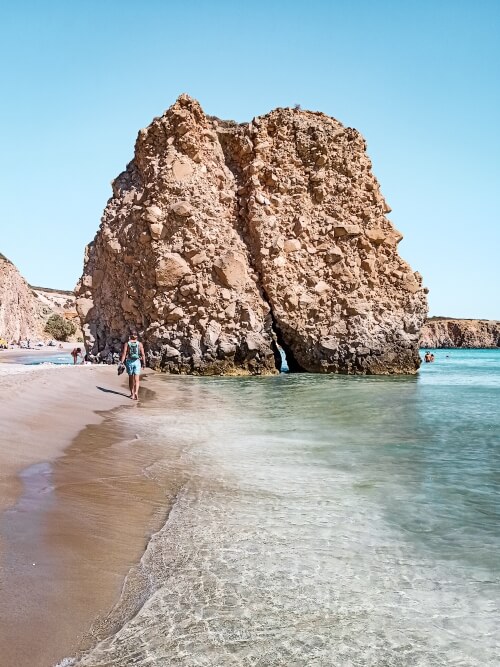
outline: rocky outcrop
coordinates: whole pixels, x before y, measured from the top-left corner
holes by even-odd
[[[36,287],[29,285],[19,272],[12,262],[0,253],[0,338],[17,342],[21,339],[45,339],[49,337],[43,330],[50,315],[57,314],[73,322],[77,328],[75,335],[70,340],[81,339],[80,323],[76,311],[74,294],[69,291],[60,291],[50,288]]]
[[[30,286],[33,292],[38,297],[38,305],[41,316],[43,320],[43,327],[51,315],[57,314],[74,324],[76,328],[75,334],[68,338],[69,341],[75,341],[82,340],[83,336],[80,327],[80,320],[76,308],[75,294],[71,291],[35,286]]]
[[[37,298],[32,291],[15,266],[4,256],[0,254],[0,338],[5,338],[8,342],[17,341],[22,338],[33,338],[39,335],[41,331],[41,321]]]
[[[277,342],[285,348],[290,368],[319,372],[366,373],[413,373],[419,367],[418,336],[428,308],[421,279],[396,253],[401,236],[384,215],[390,210],[381,194],[360,133],[323,114],[280,108],[245,125],[206,117],[198,103],[184,94],[164,115],[138,134],[134,159],[113,183],[113,196],[107,204],[97,236],[87,249],[83,276],[77,287],[77,304],[88,349],[94,353],[116,349],[129,325],[140,328],[151,366],[178,373],[272,373],[277,369]]]
[[[422,329],[420,343],[421,348],[491,348],[500,347],[500,321],[436,318],[430,318]]]

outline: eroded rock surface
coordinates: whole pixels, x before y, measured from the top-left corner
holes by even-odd
[[[385,216],[389,209],[372,174],[364,140],[358,132],[321,113],[282,108],[242,125],[206,116],[196,101],[184,95],[161,117],[139,132],[133,160],[116,180],[97,236],[87,249],[83,276],[77,288],[77,303],[88,348],[93,352],[116,349],[129,325],[140,328],[151,365],[175,373],[275,373],[278,341],[285,348],[290,367],[316,372],[369,373],[413,373],[419,366],[418,337],[428,308],[421,278],[397,255],[397,243],[402,237]]]
[[[500,321],[437,318],[428,320],[421,332],[421,348],[491,348],[500,347]]]
[[[75,300],[73,292],[29,285],[12,262],[0,253],[0,338],[4,338],[9,342],[17,342],[21,339],[40,339],[44,340],[49,337],[45,330],[45,326],[50,316],[57,314],[74,323],[77,329],[74,335],[69,340],[81,340],[80,322],[75,309]]]
[[[0,338],[4,338],[9,342],[13,341],[17,342],[22,338],[31,338],[39,335],[43,327],[40,315],[40,309],[36,297],[27,283],[12,262],[0,254]]]

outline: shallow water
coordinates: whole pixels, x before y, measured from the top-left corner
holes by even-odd
[[[151,540],[139,566],[148,589],[134,607],[137,586],[125,585],[123,602],[113,612],[120,629],[81,658],[64,662],[83,666],[170,665],[223,667],[270,666],[491,666],[498,665],[500,593],[500,350],[437,350],[435,363],[424,365],[418,377],[370,378],[286,374],[275,378],[153,378],[149,386],[157,392],[155,400],[122,417],[135,432],[166,453],[164,459],[155,463],[159,471],[169,466],[169,450],[186,478],[164,526]]]
[[[60,365],[73,365],[73,360],[69,350],[47,350],[33,349],[32,351],[28,350],[21,350],[17,353],[11,354],[6,358],[0,358],[0,362],[9,364],[18,363],[16,364],[33,365],[51,364]]]
[[[62,354],[57,356],[47,355],[40,355],[29,359],[24,359],[23,363],[27,365],[40,365],[44,364],[67,365],[73,365],[73,361],[70,355],[66,354],[67,355]]]

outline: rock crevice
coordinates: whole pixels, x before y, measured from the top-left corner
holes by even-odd
[[[372,174],[364,140],[358,132],[323,114],[281,108],[243,125],[206,116],[196,101],[184,95],[161,117],[139,132],[133,160],[116,180],[96,238],[87,248],[83,276],[77,287],[77,303],[88,348],[93,352],[117,349],[128,325],[139,327],[147,347],[150,366],[176,373],[274,373],[278,364],[277,342],[284,347],[294,368],[317,372],[366,373],[412,373],[419,367],[418,335],[426,315],[426,298],[420,277],[397,255],[397,244],[402,237],[385,216],[389,209]]]

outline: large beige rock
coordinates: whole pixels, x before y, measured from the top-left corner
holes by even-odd
[[[291,366],[315,372],[368,373],[413,373],[419,366],[418,335],[428,309],[420,278],[397,254],[397,243],[402,237],[385,216],[389,210],[373,174],[363,138],[358,132],[321,113],[282,108],[242,125],[206,117],[197,102],[184,95],[160,118],[138,134],[134,159],[116,180],[97,235],[86,254],[84,274],[77,288],[80,298],[92,300],[93,306],[82,320],[87,344],[93,352],[116,349],[130,324],[141,329],[150,365],[178,373],[275,373],[276,341],[283,343]]]

